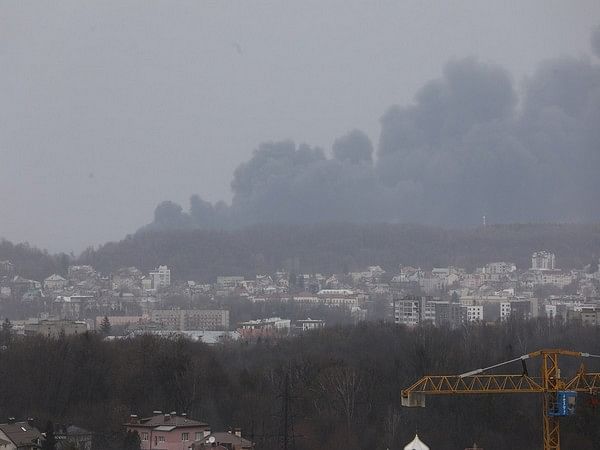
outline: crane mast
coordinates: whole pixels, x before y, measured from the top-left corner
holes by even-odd
[[[572,378],[562,378],[559,363],[559,356],[582,358],[600,358],[600,355],[592,355],[588,353],[559,349],[542,349],[499,364],[457,375],[426,375],[408,388],[402,391],[401,398],[402,406],[415,407],[424,407],[426,395],[457,395],[530,393],[542,395],[543,439],[543,450],[560,450],[560,418],[573,414],[577,392],[597,395],[600,390],[600,373],[588,372],[583,364]],[[520,361],[522,365],[522,374],[490,374],[486,372]],[[529,376],[525,361],[535,358],[541,359],[540,377]]]

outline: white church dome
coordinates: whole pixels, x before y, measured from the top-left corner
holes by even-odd
[[[414,440],[404,447],[404,450],[430,450],[428,446],[419,439],[418,435],[415,435],[415,436]]]

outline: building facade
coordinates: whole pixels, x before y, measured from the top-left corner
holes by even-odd
[[[63,335],[68,336],[82,334],[88,331],[88,327],[86,323],[82,321],[58,320],[41,320],[36,323],[25,323],[24,330],[25,335],[41,335],[50,338],[56,339]]]
[[[555,254],[547,251],[539,251],[532,254],[531,263],[531,270],[555,270]]]
[[[3,450],[36,450],[41,448],[42,440],[42,435],[39,430],[31,425],[27,422],[16,422],[10,419],[8,423],[0,424],[0,447]]]
[[[171,285],[171,276],[170,269],[165,265],[160,265],[159,267],[149,273],[149,276],[152,281],[152,289],[156,290],[167,287]]]
[[[139,418],[134,415],[130,416],[130,420],[125,425],[127,431],[136,431],[140,437],[140,448],[143,450],[181,450],[190,448],[195,441],[201,440],[211,434],[209,424],[192,419],[185,414],[177,415],[175,411],[164,415],[161,411],[154,411],[154,415],[146,418]]]
[[[152,321],[160,324],[169,330],[189,331],[202,330],[211,330],[220,331],[229,329],[229,310],[153,310],[151,314]]]

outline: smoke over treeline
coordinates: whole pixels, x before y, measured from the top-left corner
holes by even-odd
[[[381,132],[376,150],[368,135],[356,129],[336,140],[329,157],[323,149],[288,141],[263,143],[254,151],[253,158],[236,168],[231,185],[233,196],[230,206],[221,201],[213,205],[194,194],[188,212],[173,202],[163,202],[156,208],[154,221],[148,228],[177,229],[240,226],[255,223],[311,223],[333,221],[372,222],[417,222],[433,224],[463,225],[479,223],[484,214],[493,222],[566,221],[584,222],[600,220],[600,64],[593,59],[564,57],[541,63],[519,90],[503,67],[469,58],[447,62],[440,78],[426,83],[418,92],[412,105],[390,107],[381,118]],[[600,58],[600,28],[593,33],[591,41],[595,56]]]

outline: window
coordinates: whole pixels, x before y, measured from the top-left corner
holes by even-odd
[[[189,439],[189,433],[185,432],[187,433],[182,433],[181,436],[181,440],[184,441],[188,441]]]
[[[143,441],[147,441],[148,439],[148,432],[142,432],[141,434],[141,438]]]
[[[197,441],[203,438],[204,437],[204,433],[202,432],[196,432],[195,435],[195,440]]]
[[[165,442],[165,436],[159,436],[158,439],[159,442]]]

